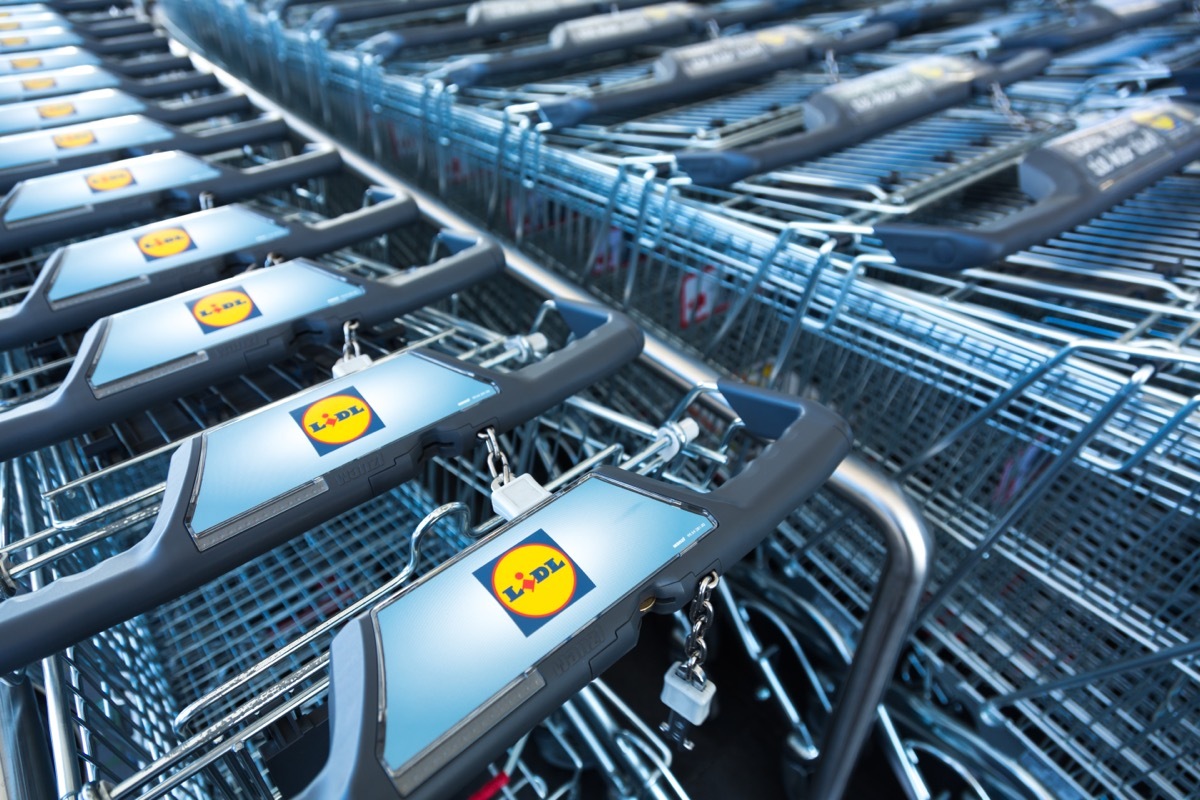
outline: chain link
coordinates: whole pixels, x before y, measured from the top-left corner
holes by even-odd
[[[686,660],[680,667],[680,674],[698,686],[703,686],[707,680],[703,667],[708,654],[708,649],[704,638],[714,619],[714,609],[711,598],[712,593],[719,583],[719,575],[714,571],[703,577],[699,583],[696,596],[693,600],[689,613],[691,627],[684,645]]]
[[[990,87],[992,107],[997,113],[1001,114],[1010,125],[1022,131],[1031,131],[1036,128],[1031,121],[1012,106],[1010,99],[999,82],[993,82]]]
[[[825,51],[824,63],[824,67],[831,83],[838,83],[840,80],[840,69],[835,52],[832,48]]]
[[[361,349],[355,333],[360,323],[356,320],[350,320],[345,322],[343,326],[344,342],[342,353],[342,359],[347,360],[361,355]]]
[[[508,458],[500,444],[494,427],[490,427],[478,433],[478,438],[484,441],[488,450],[487,461],[488,468],[492,476],[494,485],[502,486],[512,481],[513,478]]]
[[[200,210],[209,210],[215,207],[215,195],[209,191],[204,191],[198,195],[198,201]]]

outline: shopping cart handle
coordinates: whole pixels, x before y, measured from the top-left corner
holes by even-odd
[[[452,796],[489,761],[634,648],[644,612],[670,613],[689,602],[701,577],[714,570],[721,574],[754,548],[827,479],[850,449],[850,432],[841,419],[816,404],[725,384],[721,388],[736,410],[761,419],[750,427],[779,436],[748,468],[709,495],[605,466],[581,479],[433,572],[347,624],[331,643],[330,751],[326,764],[297,800],[397,797],[412,800]]]
[[[559,310],[579,338],[548,358],[551,368],[504,374],[420,349],[395,354],[363,370],[322,385],[185,440],[171,459],[163,500],[152,530],[136,545],[88,569],[0,602],[0,673],[17,669],[194,589],[299,534],[411,478],[420,464],[434,455],[456,456],[476,447],[477,433],[491,426],[503,433],[638,357],[642,335],[626,317],[606,310],[560,301]]]
[[[105,69],[111,72],[129,77],[142,77],[176,71],[194,71],[195,67],[188,56],[179,56],[167,53],[157,55],[125,59],[103,58],[101,62]]]
[[[874,9],[868,18],[869,22],[890,22],[906,32],[931,22],[935,22],[956,14],[987,10],[987,8],[1005,5],[1001,0],[935,0],[931,3],[920,0],[900,0],[899,2],[887,3]]]
[[[202,197],[208,197],[216,205],[338,170],[342,160],[334,146],[312,146],[301,154],[243,170],[208,162],[177,150],[114,162],[106,167],[88,168],[37,178],[18,184],[0,203],[0,252],[6,253],[111,226],[125,225],[144,217],[172,211],[179,213],[199,208]]]
[[[49,100],[35,100],[5,105],[5,114],[0,117],[0,136],[49,129],[73,124],[103,120],[118,116],[139,115],[174,126],[217,117],[243,114],[255,109],[243,95],[226,94],[200,97],[192,100],[170,104],[162,104],[140,98],[116,89],[100,89],[56,97]]]
[[[1131,29],[1163,20],[1183,11],[1185,7],[1183,0],[1102,0],[1078,6],[1063,19],[1041,25],[1002,40],[1000,47],[1004,49],[1031,48],[1047,48],[1057,52],[1099,41]]]
[[[325,6],[314,12],[305,25],[306,32],[314,38],[326,39],[337,25],[352,23],[375,18],[422,11],[452,5],[448,0],[403,0],[399,3],[394,0],[362,0],[358,2],[348,2]]]
[[[0,192],[7,192],[20,182],[60,172],[105,164],[113,160],[166,150],[176,150],[197,154],[208,154],[285,138],[289,128],[280,117],[265,117],[212,128],[195,133],[170,128],[141,116],[130,116],[31,134],[21,134],[0,138]]]
[[[976,59],[942,55],[927,56],[832,85],[813,94],[805,103],[805,131],[737,149],[683,151],[675,155],[677,168],[700,186],[725,186],[748,177],[828,154],[968,100],[974,92],[1031,75],[1049,63],[1050,55],[1046,50],[1019,54],[998,65]]]
[[[255,107],[245,95],[228,93],[191,98],[183,102],[169,104],[149,103],[141,113],[146,116],[171,125],[180,125],[201,120],[244,113],[251,110]]]
[[[1026,155],[1018,171],[1021,190],[1035,201],[1017,212],[974,228],[957,229],[946,226],[899,222],[876,224],[873,232],[901,266],[938,272],[956,271],[986,265],[1058,235],[1101,214],[1200,157],[1200,106],[1174,102],[1161,102],[1129,110],[1105,121],[1061,136]]]
[[[367,193],[374,203],[335,218],[312,223],[271,219],[236,203],[66,246],[54,251],[21,303],[0,308],[0,349],[27,345],[55,335],[85,329],[98,319],[220,280],[244,267],[263,263],[270,254],[289,259],[318,256],[415,222],[421,213],[411,197],[374,187]]]
[[[252,272],[101,319],[87,333],[68,375],[53,392],[0,413],[0,461],[95,429],[161,403],[278,361],[302,342],[342,337],[342,323],[353,319],[369,325],[412,311],[501,272],[504,263],[501,249],[491,240],[476,239],[474,243],[428,266],[376,280],[344,275],[320,264],[299,260]]]
[[[81,37],[83,47],[101,56],[113,56],[148,51],[168,51],[170,46],[169,39],[157,33],[150,32],[110,38],[97,38],[90,36]]]
[[[128,92],[149,98],[184,94],[192,92],[221,89],[222,86],[214,74],[203,72],[195,72],[190,74],[157,78],[139,79],[122,79],[119,87]]]
[[[96,39],[107,39],[146,33],[154,33],[155,27],[151,22],[132,15],[127,15],[99,21],[82,22],[71,26],[78,31]]]
[[[616,113],[648,105],[675,103],[682,99],[725,86],[732,82],[762,78],[780,70],[804,65],[819,57],[839,40],[819,31],[789,23],[750,32],[733,35],[665,51],[655,63],[653,79],[617,91],[592,93],[539,101],[539,114],[555,128],[564,128],[580,124],[592,116]]]
[[[834,38],[829,44],[827,49],[837,54],[850,54],[878,47],[892,41],[899,35],[900,31],[896,25],[889,22],[872,23],[847,32],[839,38]]]
[[[545,45],[523,48],[515,52],[492,56],[478,54],[466,56],[451,62],[439,73],[445,83],[465,87],[473,86],[487,78],[529,70],[544,69],[577,59],[680,36],[696,28],[708,16],[703,7],[687,2],[669,2],[626,11],[599,14],[559,23],[550,32]]]
[[[1038,48],[1015,53],[1001,61],[993,62],[994,68],[974,80],[973,87],[977,93],[983,93],[989,91],[993,85],[1006,86],[1024,80],[1034,78],[1043,72],[1053,59],[1053,54],[1050,50]]]
[[[361,47],[364,56],[377,63],[385,62],[397,56],[403,51],[421,47],[443,45],[475,39],[502,37],[519,32],[526,33],[528,28],[549,25],[558,22],[614,10],[636,8],[651,4],[651,0],[513,0],[479,0],[468,7],[466,23],[458,25],[433,25],[415,26],[399,31],[384,32],[367,40]]]

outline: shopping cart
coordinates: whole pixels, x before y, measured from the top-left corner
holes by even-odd
[[[622,318],[589,307],[559,303],[556,308],[578,340],[521,370],[506,373],[413,346],[284,400],[184,440],[172,460],[164,482],[65,517],[63,507],[47,506],[47,526],[5,547],[7,558],[27,554],[5,573],[10,592],[18,588],[12,581],[51,563],[64,578],[12,596],[0,606],[0,624],[25,632],[3,652],[14,669],[199,586],[313,526],[409,478],[420,461],[437,452],[456,453],[471,447],[477,430],[507,430],[610,372],[639,353],[640,335]],[[143,470],[146,453],[51,489],[52,479],[42,483],[43,491],[67,500],[128,491],[127,476]],[[474,359],[490,349],[495,362],[521,354],[522,346],[496,353],[504,338],[492,334],[463,354]],[[46,467],[85,444],[69,441],[37,453],[32,461]],[[133,546],[102,560],[88,554],[97,536]],[[428,338],[437,343],[460,334],[464,326],[452,321]],[[396,393],[396,386],[421,386],[419,399]],[[33,620],[48,613],[64,618],[43,628]],[[26,634],[40,628],[52,635],[40,641]],[[85,607],[99,611],[99,616],[79,615]],[[161,445],[150,453],[161,458]]]
[[[1043,47],[1058,52],[1080,48],[1108,40],[1134,29],[1162,23],[1187,11],[1185,4],[1174,0],[1147,3],[1087,2],[1061,7],[1038,7],[1020,8],[994,18],[957,28],[915,35],[897,43],[893,49],[898,52],[925,53],[936,50],[966,52],[985,50],[1008,51]]]
[[[872,233],[902,266],[919,269],[953,271],[988,264],[1047,239],[1097,215],[1200,157],[1200,109],[1187,103],[1167,102],[1144,105],[1057,138],[1023,156],[1019,169],[1017,185],[1007,196],[989,186],[972,185],[970,197],[939,203],[899,221],[884,221],[873,226]]]
[[[0,147],[5,155],[0,158],[0,191],[7,192],[20,182],[43,176],[101,165],[151,152],[176,151],[198,155],[205,155],[279,139],[287,135],[288,127],[277,117],[262,116],[223,125],[208,124],[201,128],[183,129],[162,124],[144,117],[129,115],[60,128],[51,132],[34,132],[0,137]]]
[[[77,46],[101,56],[130,56],[150,52],[165,52],[168,48],[168,40],[155,32],[151,24],[134,17],[116,18],[100,22],[77,24],[36,17],[13,17],[0,20],[0,55],[7,57],[20,56],[29,51],[37,51],[67,46]]]
[[[159,223],[85,240],[53,250],[40,265],[35,258],[21,259],[5,266],[5,305],[0,306],[0,349],[33,346],[51,337],[79,332],[103,317],[217,281],[244,270],[284,260],[313,257],[401,229],[417,220],[418,208],[407,196],[395,197],[347,172],[322,176],[299,185],[265,193],[250,201],[212,208]],[[389,250],[378,247],[390,259],[422,259],[417,247]]]
[[[493,275],[504,267],[499,249],[489,241],[442,232],[437,242],[447,253],[426,266],[411,269],[382,267],[335,255],[332,266],[310,261],[286,261],[98,319],[81,337],[70,337],[78,349],[54,360],[26,368],[4,382],[13,389],[0,416],[0,458],[10,458],[111,424],[139,411],[276,363],[306,348],[342,338],[351,349],[347,325],[376,326]],[[146,331],[156,331],[152,340],[146,340]],[[42,360],[47,348],[38,348]]]
[[[213,76],[193,71],[180,71],[188,66],[173,59],[154,62],[156,73],[159,66],[167,70],[159,77],[128,77],[118,72],[111,72],[104,68],[87,64],[59,69],[36,70],[0,78],[0,102],[7,104],[36,100],[41,100],[102,89],[115,89],[142,98],[157,98],[219,89],[219,84]]]
[[[32,179],[17,186],[0,202],[0,252],[10,254],[74,236],[177,214],[237,199],[336,169],[341,160],[332,146],[311,146],[286,138],[278,141],[233,150],[204,159],[175,150],[110,163],[103,167],[78,170]],[[303,148],[299,155],[289,154]]]
[[[1094,218],[1037,246],[1012,255],[989,267],[972,269],[959,276],[933,276],[895,268],[893,279],[928,296],[953,296],[956,308],[1025,335],[1063,346],[1080,337],[1127,343],[1155,343],[1166,349],[1184,350],[1190,348],[1194,278],[1189,268],[1196,243],[1188,231],[1194,204],[1195,168],[1190,165]],[[1178,391],[1189,392],[1189,376],[1177,372],[1164,378],[1176,379]],[[880,274],[894,270],[883,266]]]
[[[130,77],[166,72],[172,69],[191,69],[191,63],[186,57],[163,53],[159,54],[151,53],[131,58],[101,55],[77,46],[64,46],[38,50],[32,50],[3,59],[0,63],[0,74],[5,75],[38,71],[51,71],[80,66],[101,66],[111,72],[123,74]]]
[[[279,777],[274,771],[265,775],[258,755],[242,761],[245,766],[258,761],[253,775],[235,764],[231,772],[223,743],[213,748],[212,736],[219,728],[236,738],[254,736],[251,748],[261,754],[262,740],[252,729],[267,731],[269,737],[291,742],[293,735],[321,722],[316,702],[324,692],[325,653],[330,630],[394,591],[411,570],[401,570],[410,540],[391,527],[392,550],[401,551],[398,565],[367,586],[375,590],[337,617],[325,616],[329,624],[301,637],[303,624],[290,630],[289,644],[256,669],[245,662],[218,672],[208,656],[195,672],[203,687],[184,686],[197,700],[179,716],[182,747],[138,774],[124,768],[95,770],[91,777],[114,781],[129,776],[111,795],[193,791],[202,795],[242,790],[257,796]],[[718,452],[707,452],[722,445],[723,431],[705,432],[673,469],[665,457],[682,444],[675,431],[632,419],[591,401],[560,410],[501,439],[514,468],[523,469],[525,461],[553,490],[595,464],[619,459],[643,470],[664,469],[689,477],[689,485],[720,470]],[[459,503],[474,508],[485,504],[490,477],[484,456],[468,461],[446,462],[432,468],[426,495],[436,502],[456,497]],[[294,722],[279,718],[280,706],[265,706],[257,720],[238,719],[240,704],[264,689],[304,714],[289,715]],[[206,649],[221,662],[261,652],[261,637],[227,637],[234,646]],[[201,619],[212,619],[214,611],[228,617],[230,608],[220,609],[198,595],[160,618],[163,623],[196,604],[208,607]],[[429,563],[430,550],[445,551],[447,542],[427,535],[418,563]],[[448,541],[450,552],[470,542],[460,534]],[[74,662],[83,667],[86,653],[82,645],[74,650]],[[640,403],[641,398],[616,392],[623,403]],[[633,778],[618,765],[612,780]],[[570,702],[577,709],[590,701],[578,698]],[[534,749],[532,741],[524,745],[526,755]],[[311,772],[320,759],[300,771]],[[240,631],[246,623],[239,620],[233,628]],[[180,627],[161,627],[162,634]],[[322,565],[325,559],[317,555],[315,562]],[[311,698],[291,703],[305,694]],[[109,734],[107,744],[118,739]],[[743,440],[735,436],[728,444]]]

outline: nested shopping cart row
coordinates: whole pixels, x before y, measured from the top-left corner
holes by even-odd
[[[304,45],[280,95],[332,126],[361,134],[375,156],[419,176],[658,331],[740,375],[822,399],[852,419],[861,451],[901,479],[937,529],[940,555],[906,683],[930,714],[965,696],[967,726],[1006,733],[1026,776],[1087,794],[1187,796],[1193,783],[1186,642],[1194,638],[1188,606],[1195,452],[1187,238],[1188,150],[1154,131],[1189,131],[1187,104],[1135,110],[1146,118],[1118,121],[1130,100],[1182,96],[1195,28],[1187,8],[1164,2],[1121,32],[1112,23],[1133,6],[1087,6],[1069,23],[1060,9],[988,11],[966,25],[945,25],[837,62],[839,82],[821,62],[695,99],[682,96],[562,128],[538,106],[583,108],[653,81],[660,54],[644,53],[640,72],[609,64],[559,71],[539,66],[520,84],[477,79],[482,69],[463,62],[444,77],[416,63],[376,67],[349,46],[359,28],[333,26]],[[897,116],[866,140],[835,136],[825,152],[808,132],[822,105],[893,77],[894,92],[996,59],[1003,50],[1036,46],[1059,51],[1038,76],[997,91],[988,78],[942,107]],[[1122,190],[1124,204],[1090,205],[1097,193],[1048,180],[1051,157],[1096,134],[1071,128],[1094,123],[1108,127],[1098,146],[1135,144],[1178,157],[1142,170]],[[962,276],[933,276],[888,245],[890,239],[932,222],[952,244],[1005,225],[1019,234]],[[863,615],[852,590],[874,569],[838,537],[827,537],[817,584],[852,619]],[[755,158],[769,169],[722,188],[698,188],[678,165]],[[796,163],[775,163],[781,139],[796,147]],[[1047,197],[1066,212],[1059,221],[1036,208]],[[929,244],[934,262],[956,264]]]
[[[362,779],[440,794],[465,783],[514,737],[519,743],[481,782],[484,794],[572,792],[586,763],[599,759],[616,790],[681,790],[668,771],[671,753],[613,693],[589,680],[633,645],[638,616],[658,604],[664,614],[688,604],[696,576],[741,558],[832,471],[850,443],[839,420],[816,406],[727,384],[721,393],[744,414],[712,447],[691,443],[700,429],[675,417],[656,428],[601,405],[576,401],[584,413],[646,442],[626,459],[616,441],[583,458],[594,437],[571,448],[575,428],[561,425],[527,447],[546,463],[522,459],[558,492],[508,502],[506,514],[520,517],[411,591],[392,596],[414,573],[445,560],[468,542],[461,525],[430,548],[418,547],[424,533],[512,480],[508,464],[489,486],[477,460],[450,505],[430,503],[430,491],[406,485],[430,460],[489,445],[488,467],[512,445],[507,434],[636,356],[642,337],[624,316],[563,300],[541,310],[524,334],[505,335],[424,306],[497,272],[504,260],[485,236],[430,226],[403,191],[375,186],[344,166],[335,148],[306,142],[277,120],[266,120],[260,143],[245,123],[208,151],[184,136],[158,141],[169,151],[96,165],[60,164],[18,182],[7,199],[5,353],[3,531],[5,670],[29,667],[36,689],[22,679],[8,687],[18,706],[39,690],[46,699],[46,719],[29,705],[4,723],[24,756],[22,780],[35,793],[162,796],[261,795],[327,784],[352,766]],[[330,661],[336,674],[354,664],[328,652],[330,636],[342,625],[344,640],[367,612],[405,625],[426,615],[408,610],[488,551],[505,547],[549,516],[572,522],[555,534],[593,552],[574,566],[579,607],[551,626],[543,656],[525,656],[551,683],[519,710],[502,703],[503,716],[463,752],[441,748],[435,763],[376,762],[368,744],[354,763],[335,750],[321,775],[309,774],[329,709],[320,673]],[[660,538],[656,559],[629,572],[569,505],[627,506],[625,520]],[[392,704],[391,718],[435,725],[444,713],[494,713],[498,700],[482,696],[461,710],[404,712],[391,701],[338,684],[340,710],[360,706],[365,720]],[[752,456],[738,429],[779,441],[739,476],[730,471],[730,448]],[[571,649],[612,629],[619,638],[600,661],[581,662]],[[682,477],[654,478],[680,459],[684,446],[709,464]],[[436,682],[445,676],[421,661],[411,679]],[[97,121],[85,132],[109,144],[111,126]],[[485,662],[478,686],[506,675]],[[479,643],[469,640],[454,664],[469,663]],[[598,587],[579,589],[585,565],[600,582]],[[607,460],[638,471],[591,472]],[[596,630],[592,638],[571,636],[581,620]],[[414,531],[407,547],[395,535],[405,524]],[[318,739],[295,753],[302,730]],[[582,453],[574,464],[553,449]],[[548,312],[563,320],[552,337]],[[386,637],[389,652],[407,636]]]

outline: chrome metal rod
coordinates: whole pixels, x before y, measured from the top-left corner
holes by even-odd
[[[832,718],[824,736],[809,796],[818,800],[831,800],[843,796],[861,748],[875,722],[876,711],[907,638],[932,562],[933,540],[922,516],[897,484],[853,455],[840,466],[828,484],[833,491],[860,508],[869,511],[886,542],[887,558],[854,654],[849,674],[839,694]]]

